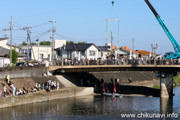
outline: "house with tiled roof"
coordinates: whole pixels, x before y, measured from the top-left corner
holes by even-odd
[[[106,57],[110,55],[111,51],[111,50],[110,46],[105,46],[107,45],[103,46],[97,46],[99,49],[98,58],[105,59],[106,59]]]
[[[74,44],[69,44],[65,46],[57,48],[56,51],[60,58],[63,56],[63,58],[71,59],[75,59],[75,58],[79,60],[83,58],[92,59],[97,59],[98,57],[98,53],[99,49],[96,45],[92,43],[80,44],[76,44],[72,43]]]
[[[8,57],[7,56],[9,55],[10,51],[10,47],[11,45],[9,44],[8,43],[8,38],[0,38],[0,67],[4,67],[9,64],[10,64],[10,61]],[[23,60],[26,55],[24,54],[19,53],[18,56],[18,60]],[[19,52],[19,48],[16,46],[12,45],[12,48],[13,50],[15,48],[17,52]]]
[[[122,46],[122,47],[115,49],[114,52],[116,58],[125,57],[129,57],[130,56],[130,52],[132,56],[133,54],[133,57],[138,57],[138,53],[137,52],[130,49],[129,48],[128,46]]]
[[[139,55],[139,57],[144,57],[149,58],[149,57],[154,55],[154,53],[148,51],[142,50],[136,50],[135,53],[136,51]]]

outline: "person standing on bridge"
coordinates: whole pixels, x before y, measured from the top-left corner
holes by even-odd
[[[129,83],[133,82],[132,81],[131,77],[128,78]]]

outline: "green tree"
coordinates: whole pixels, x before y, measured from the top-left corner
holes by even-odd
[[[85,44],[88,43],[84,41],[80,42],[82,41],[78,41],[78,44]]]
[[[41,40],[40,45],[51,45],[51,42],[49,41],[42,41]]]
[[[12,51],[12,63],[15,64],[16,64],[18,56],[18,51],[17,53],[15,47]],[[8,58],[10,58],[10,54],[9,52]]]
[[[31,46],[36,45],[38,44],[36,43],[32,43],[34,42],[30,43],[33,45]]]
[[[23,46],[27,45],[28,44],[24,41],[23,40],[22,44],[19,44]]]
[[[70,44],[74,44],[74,41],[66,41],[66,45]]]

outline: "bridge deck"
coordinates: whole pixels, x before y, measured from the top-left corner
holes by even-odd
[[[180,71],[180,65],[82,65],[78,66],[49,66],[49,71],[66,72],[88,72],[105,71],[166,71],[173,72]]]

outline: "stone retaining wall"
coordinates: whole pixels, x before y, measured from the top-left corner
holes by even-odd
[[[45,101],[55,99],[70,97],[80,96],[93,94],[94,92],[94,88],[90,87],[86,88],[88,87],[79,87],[74,88],[64,88],[59,90],[55,90],[48,92],[29,93],[27,95],[23,95],[10,97],[1,97],[0,100],[0,108],[9,107],[19,105],[27,104],[32,103]]]
[[[42,67],[40,68],[34,68],[28,69],[16,70],[8,71],[0,72],[0,79],[5,79],[6,75],[9,73],[10,74],[10,78],[17,78],[30,77],[39,76],[43,76],[41,75],[45,72],[47,72],[47,68],[46,67]]]

